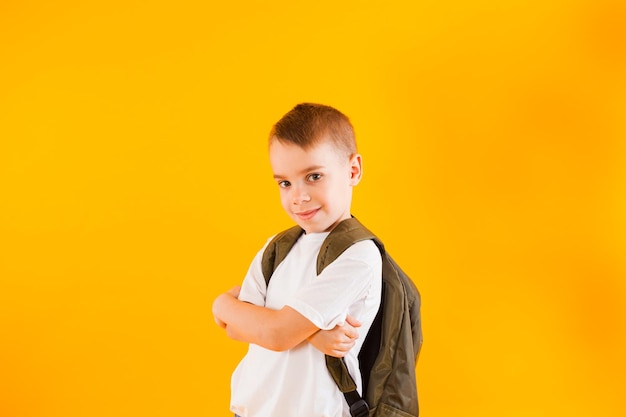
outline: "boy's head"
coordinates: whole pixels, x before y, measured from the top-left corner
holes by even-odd
[[[357,153],[357,149],[353,127],[346,116],[335,108],[326,105],[310,103],[302,103],[297,105],[280,119],[272,128],[269,138],[270,143],[278,141],[284,144],[294,144],[306,150],[323,141],[328,141],[333,144],[338,152],[349,158]]]
[[[269,140],[269,156],[275,180],[279,186],[282,206],[292,219],[308,233],[314,233],[330,231],[341,221],[350,217],[352,189],[360,180],[362,172],[362,158],[356,151],[356,145],[352,126],[347,117],[334,108],[324,105],[304,103],[296,106],[276,123],[272,129]]]

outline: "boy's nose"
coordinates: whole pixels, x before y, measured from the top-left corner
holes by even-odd
[[[310,201],[310,197],[304,188],[295,188],[294,190],[293,188],[292,199],[292,204],[297,205]]]

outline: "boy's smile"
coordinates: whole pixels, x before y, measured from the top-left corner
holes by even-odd
[[[326,139],[308,149],[304,149],[297,145],[273,140],[269,148],[270,163],[274,174],[274,178],[280,188],[281,205],[294,221],[308,233],[317,233],[329,231],[341,221],[350,217],[352,189],[360,181],[362,169],[360,155],[356,154],[349,158],[329,140]]]
[[[297,212],[293,214],[295,214],[302,220],[308,220],[312,218],[319,210],[320,209],[313,209],[315,210],[310,210],[302,212]]]

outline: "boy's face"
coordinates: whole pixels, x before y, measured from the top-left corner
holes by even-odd
[[[357,154],[349,159],[328,140],[324,140],[307,150],[293,144],[284,144],[274,139],[269,148],[269,157],[275,180],[279,187],[282,206],[291,218],[308,233],[318,233],[332,230],[339,222],[350,217],[350,209],[353,186],[357,185],[361,178],[362,168],[361,156]]]

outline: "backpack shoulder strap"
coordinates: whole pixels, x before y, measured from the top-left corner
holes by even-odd
[[[324,268],[337,259],[344,251],[357,242],[365,240],[373,240],[377,245],[382,254],[384,255],[384,249],[381,242],[377,239],[375,235],[359,222],[354,216],[338,224],[330,233],[322,244],[317,260],[317,271],[318,275],[322,272]],[[350,408],[350,414],[354,417],[367,417],[369,414],[369,406],[358,392],[356,384],[351,376],[344,360],[339,358],[326,355],[326,364],[331,376],[340,390],[343,394]]]
[[[320,249],[317,260],[317,272],[319,276],[323,269],[334,261],[347,249],[355,243],[364,240],[376,239],[376,236],[358,221],[355,217],[344,220],[335,227],[325,239]]]
[[[422,343],[420,308],[420,295],[415,285],[385,250],[382,241],[366,228],[354,217],[342,222],[331,232],[322,245],[317,264],[318,274],[354,243],[363,240],[370,239],[377,245],[382,257],[382,274],[383,284],[381,297],[381,307],[364,341],[359,357],[364,392],[362,396],[356,391],[356,386],[343,360],[326,355],[326,363],[332,377],[348,402],[352,417],[369,416],[369,407],[375,407],[374,415],[381,417],[395,416],[399,414],[417,416],[419,412],[415,372],[415,367],[409,365],[416,363]]]
[[[273,272],[284,259],[298,239],[304,232],[299,226],[294,226],[277,234],[270,242],[267,246],[262,256],[262,271],[267,285],[273,273]]]

